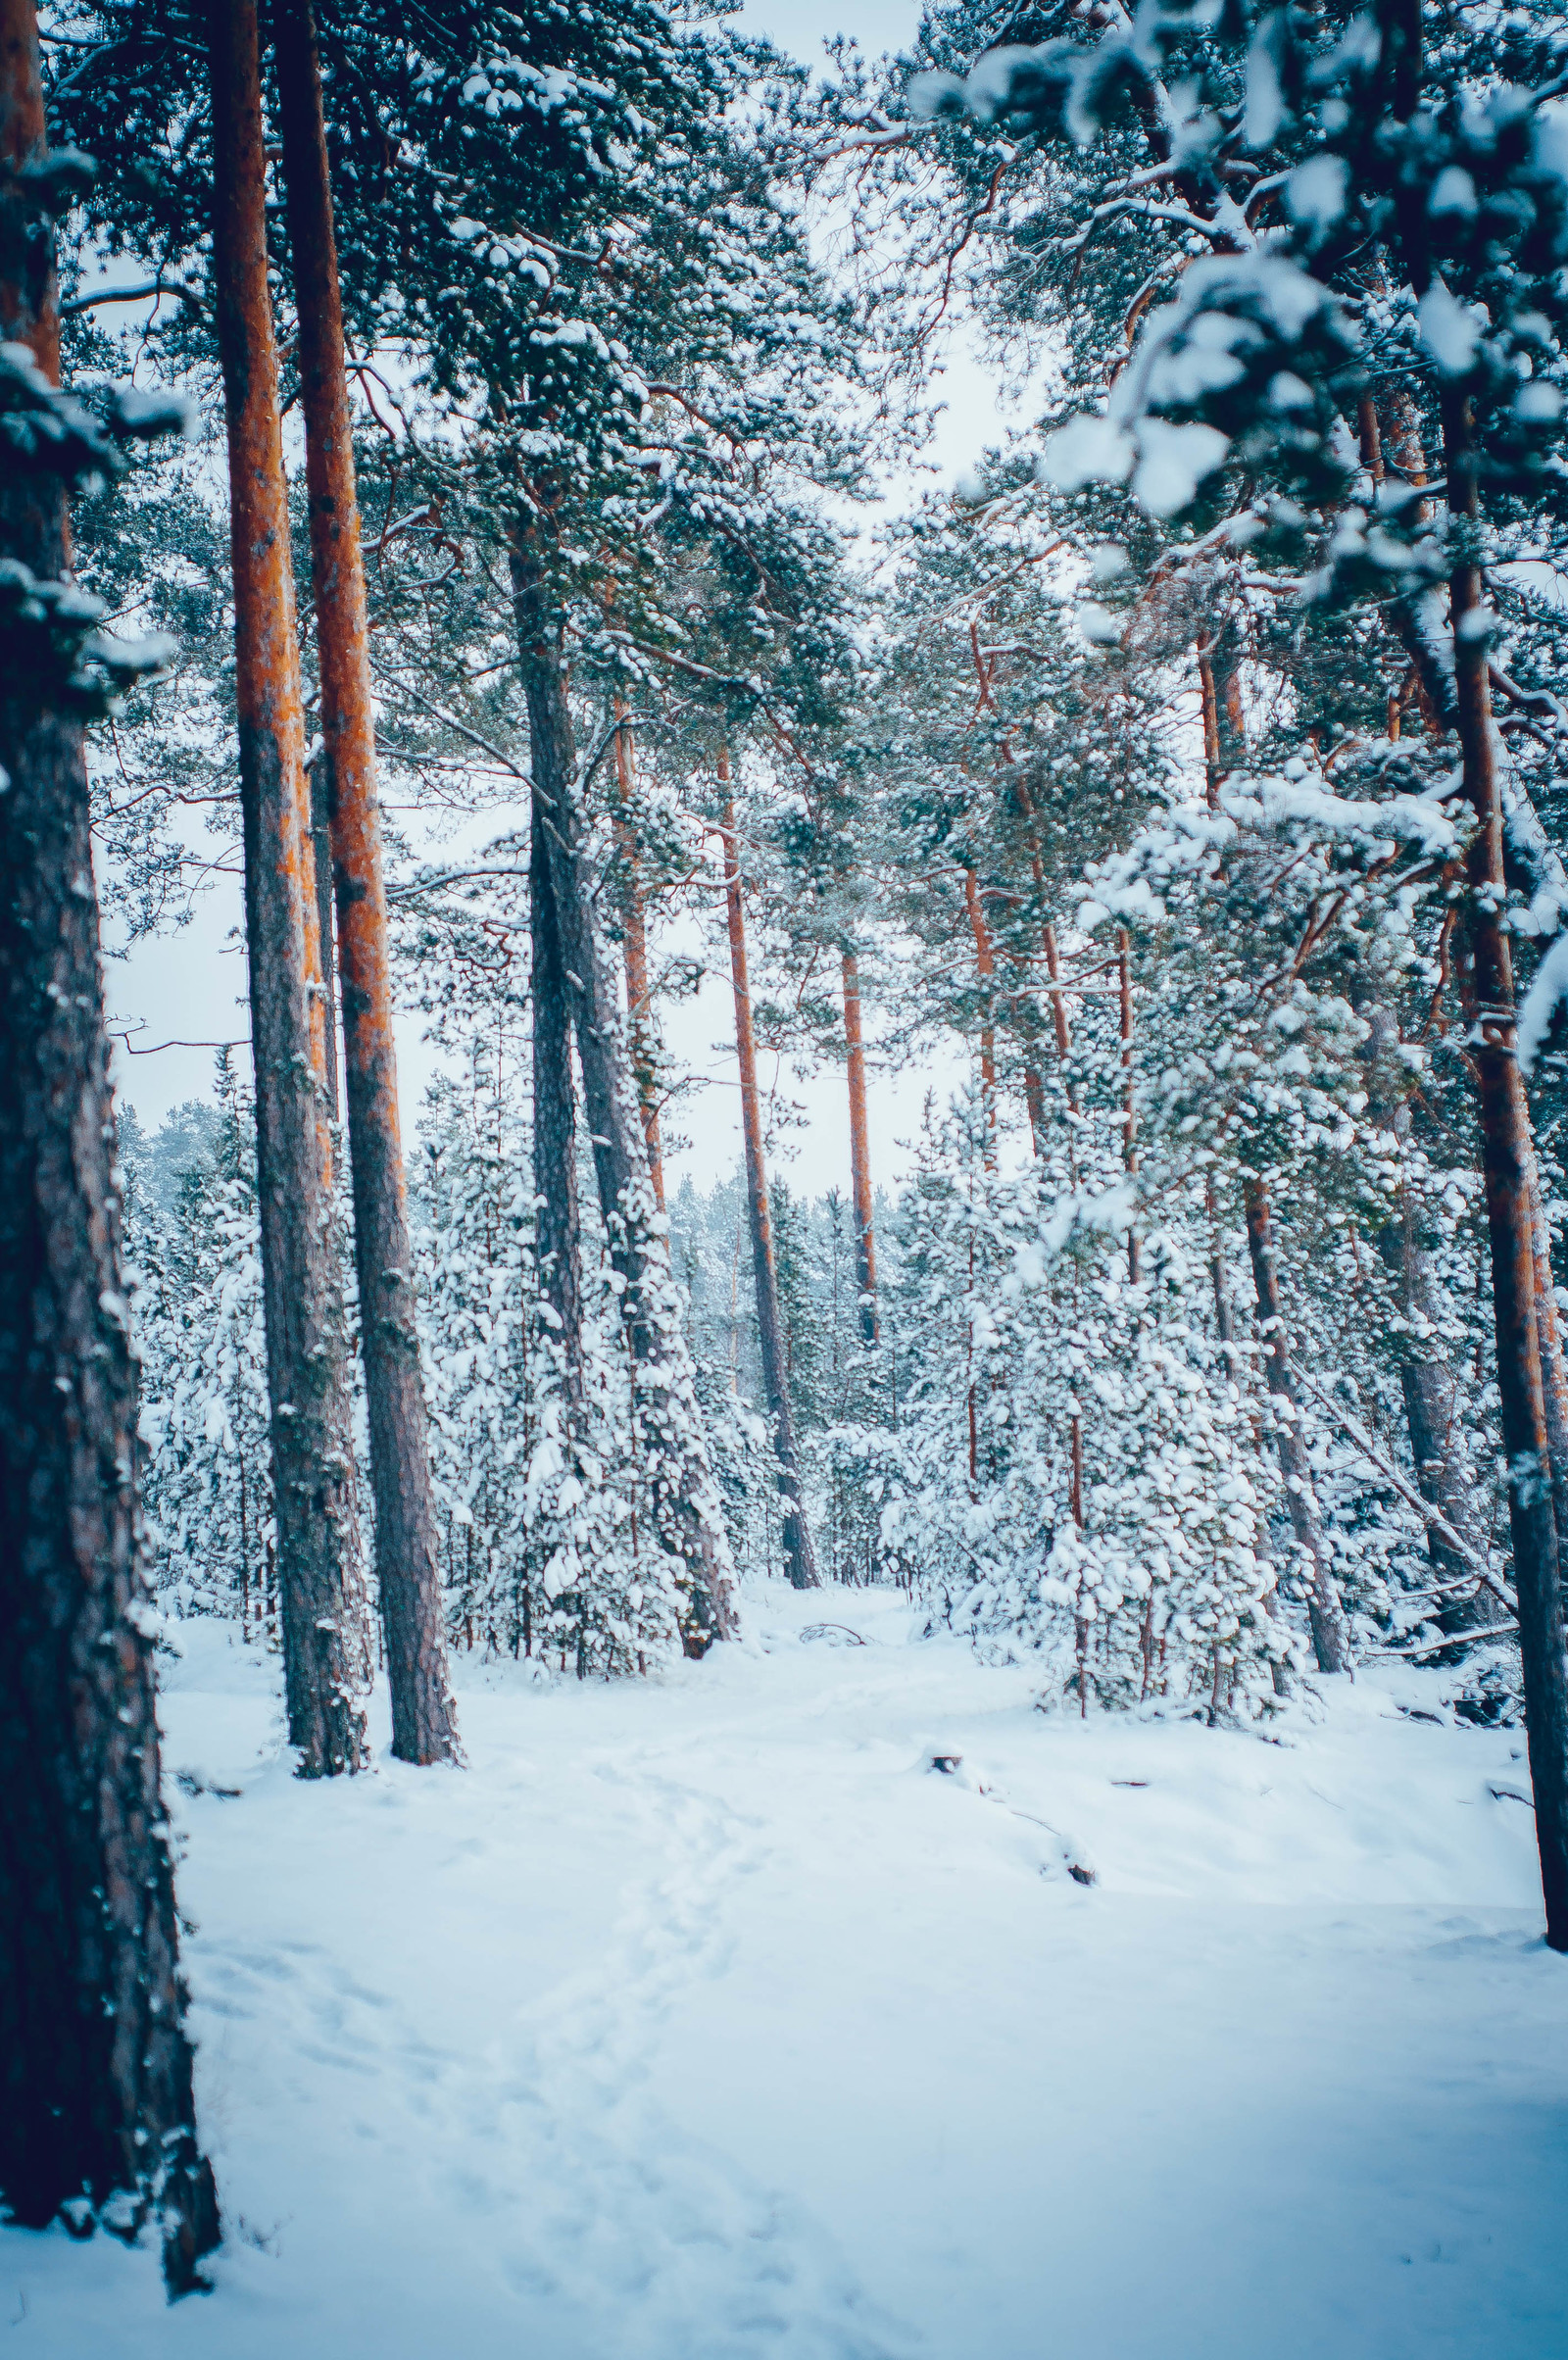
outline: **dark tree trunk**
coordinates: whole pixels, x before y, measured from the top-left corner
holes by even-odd
[[[345,1368],[344,1319],[334,1237],[319,960],[273,332],[269,292],[257,24],[253,0],[212,0],[209,15],[215,177],[214,271],[227,417],[236,639],[236,677],[263,1270],[289,1736],[307,1777],[357,1769],[367,1757],[361,1695],[368,1673]]]
[[[1377,1234],[1378,1250],[1396,1286],[1401,1323],[1397,1333],[1398,1365],[1413,1463],[1421,1498],[1440,1514],[1480,1564],[1486,1562],[1486,1543],[1476,1515],[1472,1490],[1457,1445],[1464,1410],[1459,1386],[1438,1337],[1430,1279],[1418,1235],[1418,1208],[1407,1185],[1400,1179],[1397,1215]],[[1461,1634],[1466,1628],[1494,1619],[1492,1605],[1480,1599],[1474,1566],[1431,1524],[1427,1529],[1429,1555],[1439,1584],[1464,1586],[1437,1603],[1436,1618],[1444,1631]],[[1409,1132],[1409,1106],[1391,1093],[1383,1076],[1399,1040],[1396,1020],[1389,1009],[1374,1004],[1361,1009],[1370,1029],[1361,1054],[1366,1066],[1370,1112],[1401,1144]]]
[[[1492,712],[1487,633],[1465,640],[1464,621],[1485,612],[1485,589],[1473,543],[1480,524],[1472,421],[1464,396],[1450,392],[1443,402],[1443,456],[1448,510],[1472,537],[1448,580],[1456,670],[1450,685],[1411,614],[1396,601],[1392,615],[1416,673],[1428,725],[1459,731],[1465,794],[1479,822],[1468,864],[1472,892],[1466,920],[1467,989],[1476,1013],[1471,1029],[1488,1205],[1497,1359],[1529,1745],[1548,1945],[1568,1951],[1568,1672],[1559,1568],[1562,1556],[1554,1500],[1567,1460],[1551,1451],[1535,1231],[1536,1161],[1528,1104],[1517,1060],[1511,952],[1500,914],[1504,882],[1504,785]],[[1425,484],[1426,467],[1418,420],[1407,398],[1396,396],[1383,424],[1382,447],[1396,452],[1412,483]],[[1404,25],[1401,118],[1411,111],[1419,78],[1421,22],[1417,11]],[[1414,258],[1424,285],[1425,253]]]
[[[1465,918],[1470,986],[1478,1014],[1471,1033],[1471,1055],[1477,1073],[1494,1286],[1496,1352],[1530,1757],[1548,1945],[1568,1951],[1568,1677],[1538,1319],[1532,1188],[1536,1163],[1528,1106],[1517,1059],[1511,954],[1503,920],[1502,815],[1496,739],[1491,710],[1486,634],[1468,638],[1465,625],[1485,612],[1479,564],[1458,564],[1449,580],[1455,654],[1455,693],[1466,794],[1479,824],[1467,862],[1471,890]],[[1464,399],[1447,394],[1443,409],[1449,512],[1475,532],[1479,517],[1471,428]]]
[[[574,1096],[570,1057],[570,1008],[542,808],[536,801],[532,808],[530,866],[534,1190],[537,1198],[536,1250],[547,1318],[560,1359],[566,1423],[572,1443],[581,1438],[584,1403]]]
[[[713,1640],[732,1637],[736,1628],[721,1518],[706,1455],[692,1375],[679,1323],[663,1227],[655,1207],[644,1141],[613,992],[600,947],[593,914],[594,889],[576,798],[576,755],[560,644],[541,568],[526,526],[518,526],[510,555],[519,664],[529,716],[532,780],[542,852],[551,884],[562,964],[569,993],[597,1184],[640,1401],[642,1431],[652,1469],[653,1510],[657,1526],[683,1565],[683,1642],[689,1654],[701,1655]]]
[[[1054,923],[1048,921],[1043,929],[1043,941],[1051,989],[1054,1027],[1059,1063],[1062,1071],[1064,1091],[1071,1110],[1075,1113],[1079,1110],[1079,1093],[1076,1078],[1070,1071],[1072,1046],[1065,989],[1061,981],[1059,954]]]
[[[127,2233],[157,2214],[171,2292],[189,2290],[219,2233],[213,2175],[198,2150],[154,1695],[152,1604],[141,1560],[136,1473],[136,1382],[128,1332],[81,727],[36,707],[28,682],[7,677],[0,657],[0,2194],[17,2222],[41,2229],[83,2194]],[[26,345],[45,375],[58,382],[58,321],[49,223],[11,176],[47,150],[33,0],[0,0],[0,336]],[[0,470],[0,555],[52,581],[70,570],[67,496],[58,476],[23,473],[13,453]]]
[[[1204,1210],[1209,1233],[1209,1269],[1214,1301],[1216,1335],[1225,1371],[1234,1384],[1239,1376],[1235,1313],[1228,1287],[1225,1255],[1218,1205],[1210,1177],[1204,1183]],[[1276,1584],[1266,1516],[1259,1511],[1254,1520],[1253,1552],[1262,1577],[1261,1607],[1272,1622],[1276,1617]],[[1282,1697],[1291,1694],[1290,1679],[1284,1664],[1274,1657],[1269,1665],[1274,1694]],[[1262,1450],[1261,1420],[1252,1418],[1254,1446]]]
[[[1486,1541],[1476,1516],[1473,1493],[1455,1447],[1463,1410],[1454,1372],[1436,1338],[1430,1283],[1415,1232],[1414,1207],[1403,1191],[1400,1215],[1378,1235],[1379,1252],[1398,1286],[1404,1325],[1399,1337],[1399,1375],[1418,1491],[1479,1561],[1486,1561]],[[1474,1564],[1459,1554],[1434,1525],[1426,1528],[1429,1555],[1437,1582],[1454,1588],[1454,1595],[1438,1599],[1434,1615],[1441,1629],[1460,1636],[1468,1628],[1495,1619],[1492,1603],[1479,1598]]]
[[[629,817],[622,815],[616,819],[616,839],[624,864],[623,889],[624,959],[629,1030],[633,1071],[655,1203],[661,1214],[665,1208],[657,1067],[648,960],[646,915],[637,840]],[[634,790],[634,746],[624,705],[616,699],[615,763],[620,813],[627,813]]]
[[[345,1078],[379,1592],[391,1696],[394,1755],[421,1765],[457,1759],[460,1749],[448,1675],[401,1143],[366,600],[335,238],[315,25],[310,0],[280,0],[274,19],[289,227],[294,268],[326,780],[341,959]]]
[[[1527,1097],[1524,1106],[1534,1267],[1533,1293],[1559,1582],[1568,1595],[1568,1377],[1557,1320],[1548,1235],[1543,1214]],[[1466,769],[1468,799],[1497,800],[1499,875],[1533,893],[1544,886],[1561,891],[1566,881],[1561,862],[1524,790],[1507,778],[1492,744],[1490,674],[1484,657],[1472,669],[1477,676],[1467,693],[1473,706],[1479,698],[1485,713],[1468,725],[1480,759]],[[1392,622],[1410,661],[1425,723],[1434,733],[1456,727],[1465,743],[1457,672],[1451,681],[1412,610],[1396,601]],[[1418,418],[1406,394],[1390,399],[1386,423],[1377,420],[1380,446],[1394,449],[1411,482],[1424,485],[1428,476]],[[1474,960],[1470,976],[1460,976],[1467,1023],[1475,1024]],[[1461,455],[1468,449],[1469,426],[1461,411],[1453,419]],[[1461,484],[1458,495],[1473,516],[1478,513],[1475,493]],[[1474,604],[1483,597],[1479,576],[1475,576]],[[1397,705],[1391,699],[1391,720],[1396,724]]]
[[[1198,649],[1198,664],[1205,762],[1205,798],[1208,810],[1218,810],[1220,789],[1225,773],[1221,751],[1218,697],[1213,665],[1213,642],[1200,640]]]
[[[1216,1334],[1227,1374],[1234,1379],[1237,1373],[1236,1364],[1234,1317],[1227,1283],[1223,1242],[1219,1224],[1218,1205],[1211,1178],[1206,1178],[1204,1186],[1204,1210],[1209,1233],[1209,1268],[1215,1308]]]
[[[338,1056],[337,988],[332,897],[328,759],[323,750],[309,770],[312,835],[324,1029],[327,1104],[334,1124],[340,1121],[342,1103]]]
[[[1244,706],[1239,668],[1243,648],[1234,618],[1225,618],[1207,639],[1200,639],[1197,649],[1204,745],[1206,800],[1209,809],[1217,810],[1222,782],[1245,757],[1247,748]]]
[[[869,1348],[878,1342],[875,1248],[863,1041],[858,962],[853,954],[844,952],[842,961],[848,1082],[851,1124],[852,1180],[855,1222],[856,1260],[862,1343]]]
[[[797,1590],[817,1588],[819,1580],[802,1488],[778,1298],[776,1268],[765,1169],[741,884],[732,802],[726,802],[723,837],[728,932],[736,1022],[748,1208],[762,1374],[773,1427],[781,1502],[782,1544],[788,1579]]]
[[[1309,1618],[1318,1669],[1335,1674],[1350,1669],[1348,1639],[1342,1606],[1332,1580],[1305,1447],[1301,1437],[1299,1408],[1291,1370],[1288,1337],[1281,1309],[1269,1198],[1260,1180],[1246,1182],[1246,1215],[1267,1386],[1274,1401],[1276,1441],[1292,1526],[1305,1562]]]
[[[1565,1366],[1557,1309],[1549,1229],[1542,1199],[1532,1137],[1530,1196],[1537,1334],[1543,1380],[1543,1402],[1552,1493],[1559,1585],[1568,1602],[1568,1370]]]

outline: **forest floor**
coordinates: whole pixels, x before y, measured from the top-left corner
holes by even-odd
[[[748,1642],[656,1684],[533,1686],[511,1664],[458,1666],[468,1768],[302,1786],[281,1758],[275,1665],[215,1624],[181,1626],[164,1706],[177,1813],[201,2125],[228,2227],[211,2293],[166,2310],[151,2252],[0,2232],[0,2352],[68,2360],[1560,2360],[1568,2350],[1568,1965],[1544,1950],[1521,1739],[1408,1718],[1436,1706],[1432,1675],[1366,1673],[1290,1710],[1274,1742],[1185,1723],[1040,1715],[1025,1673],[981,1668],[958,1643],[917,1643],[896,1593],[752,1597]],[[826,1617],[867,1643],[803,1637]]]

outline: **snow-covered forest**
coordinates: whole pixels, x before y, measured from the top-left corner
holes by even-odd
[[[1568,2352],[1568,16],[1461,0],[1068,0],[1054,9],[949,0],[793,48],[710,0],[0,0],[0,2304],[23,2352],[641,2360],[1018,2360],[1069,2341],[1116,2359]]]

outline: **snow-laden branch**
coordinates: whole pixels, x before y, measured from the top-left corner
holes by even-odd
[[[1517,1017],[1517,1055],[1521,1071],[1528,1077],[1539,1053],[1547,1036],[1559,1004],[1568,996],[1568,935],[1559,935],[1544,957]]]

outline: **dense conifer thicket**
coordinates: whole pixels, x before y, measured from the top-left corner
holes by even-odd
[[[285,1659],[291,1737],[312,1775],[357,1768],[371,1657],[390,1667],[397,1750],[417,1762],[461,1759],[445,1650],[505,1653],[550,1676],[640,1676],[735,1634],[738,1578],[905,1586],[928,1622],[1036,1670],[1045,1704],[1260,1721],[1301,1683],[1381,1655],[1438,1664],[1462,1714],[1527,1725],[1551,1942],[1568,1947],[1568,1392],[1559,1305],[1568,717],[1557,692],[1568,475],[1568,28],[1544,8],[938,5],[908,56],[873,67],[842,47],[820,80],[699,7],[283,5],[206,12],[181,0],[85,0],[43,22],[52,141],[97,160],[61,197],[66,371],[85,398],[121,378],[191,401],[195,432],[76,497],[76,577],[129,627],[172,632],[177,649],[88,748],[100,893],[122,937],[170,936],[212,871],[244,873],[255,1060],[220,1053],[215,1096],[122,1138],[149,1551],[170,1612],[227,1615]],[[949,337],[961,332],[1032,389],[1034,418],[946,492],[907,495]],[[745,1159],[719,1174],[661,1017],[706,972],[732,994]],[[794,1186],[758,1053],[839,1075],[853,1153],[830,1192]],[[879,1136],[866,1108],[871,1070],[951,1069],[912,1144]],[[443,1079],[398,1121],[392,999],[442,1046]]]

